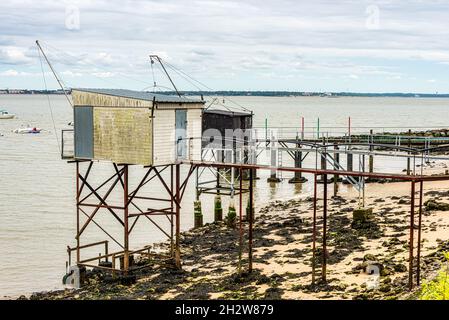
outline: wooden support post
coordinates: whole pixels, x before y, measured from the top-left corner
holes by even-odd
[[[296,138],[296,149],[294,152],[294,162],[295,168],[302,168],[302,152],[299,150],[301,147],[300,141],[298,135]],[[301,172],[295,171],[294,173],[294,177],[289,180],[289,183],[303,183],[307,181],[307,179],[303,177]]]
[[[347,171],[353,171],[353,155],[348,149],[347,158]]]
[[[338,145],[336,142],[334,145],[334,170],[339,170],[340,164],[339,157],[340,159],[339,149]],[[333,178],[334,182],[334,189],[333,187],[334,193],[334,197],[336,197],[338,193],[338,185],[339,175],[337,174],[335,174]]]
[[[199,228],[203,226],[203,218],[201,202],[200,200],[196,200],[195,202],[194,200],[194,229]]]
[[[272,169],[270,171],[270,176],[271,177],[267,178],[267,182],[274,183],[282,181],[277,177],[277,171],[276,169],[278,164],[277,163],[277,151],[275,147],[275,138],[273,135],[271,138],[271,147],[270,145],[271,153],[271,165]]]
[[[325,138],[323,137],[323,152],[321,153],[320,162],[321,168],[322,170],[326,170],[327,168],[327,148],[325,147]],[[320,182],[323,183],[327,184],[327,179],[326,181],[325,176],[323,173],[320,178]]]

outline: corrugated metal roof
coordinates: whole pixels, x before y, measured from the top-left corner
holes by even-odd
[[[150,93],[151,92],[137,91],[130,90],[124,89],[101,89],[79,88],[73,88],[73,90],[92,93],[108,95],[140,100],[153,101],[154,97],[156,102],[167,103],[204,103],[204,101],[197,99],[192,99],[170,95]]]

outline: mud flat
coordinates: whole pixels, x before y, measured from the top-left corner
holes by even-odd
[[[247,245],[247,223],[243,224],[245,235],[241,266],[239,271],[239,230],[228,227],[225,223],[213,223],[181,234],[181,245],[183,265],[180,271],[168,265],[155,264],[137,274],[135,278],[115,278],[100,272],[90,272],[87,285],[78,290],[69,289],[49,292],[36,293],[26,298],[35,299],[412,299],[417,297],[417,291],[408,291],[408,247],[410,208],[410,182],[372,183],[366,186],[366,207],[372,208],[372,216],[362,224],[353,222],[353,211],[358,208],[358,193],[350,192],[328,199],[328,252],[327,282],[311,284],[312,274],[312,225],[313,203],[311,198],[299,198],[272,202],[257,209],[254,227],[254,238],[253,273],[246,272],[248,260]],[[433,278],[442,265],[444,251],[449,251],[449,210],[449,181],[424,183],[424,200],[427,204],[424,208],[422,226],[421,273],[422,281]],[[378,266],[380,277],[374,277],[365,271],[368,264]],[[322,221],[318,219],[318,240],[321,234]],[[321,216],[322,202],[319,198],[317,213]],[[434,165],[431,169],[438,173]],[[146,263],[145,258],[139,263]],[[160,245],[169,247],[166,243]]]

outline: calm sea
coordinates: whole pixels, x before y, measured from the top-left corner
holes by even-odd
[[[50,96],[57,137],[56,137],[47,97],[36,95],[0,95],[0,109],[5,109],[18,116],[12,120],[0,120],[0,161],[0,296],[13,296],[49,289],[60,288],[67,258],[66,245],[74,245],[75,227],[75,166],[60,159],[58,141],[61,129],[68,128],[67,124],[72,120],[72,110],[63,96]],[[253,110],[255,114],[254,125],[263,128],[266,118],[269,126],[282,128],[283,132],[293,134],[298,131],[304,116],[307,132],[316,132],[319,117],[321,135],[330,132],[345,132],[350,116],[354,132],[358,130],[363,131],[373,128],[377,131],[393,131],[390,127],[403,128],[398,130],[419,127],[449,127],[449,99],[389,98],[258,97],[231,97],[232,100]],[[295,186],[284,182],[271,186],[266,182],[267,172],[260,172],[256,187],[257,206],[274,198],[286,198],[306,193],[311,189],[309,184]],[[138,226],[130,246],[138,248],[151,242],[163,240],[164,236],[147,222]],[[183,200],[182,230],[191,228],[193,223],[193,206],[194,190],[192,181]],[[105,213],[97,217],[111,233],[120,235],[118,224]],[[31,135],[16,134],[11,131],[24,125],[36,126],[45,129],[41,134]],[[203,196],[204,222],[213,221],[212,196]],[[106,239],[95,226],[90,226],[86,231],[85,242]],[[105,178],[112,170],[109,166],[100,167],[96,173]],[[388,164],[393,171],[401,171],[404,165],[393,161]],[[151,192],[161,192],[159,188]],[[284,178],[289,178],[288,174],[284,174]],[[139,173],[138,167],[134,172]]]

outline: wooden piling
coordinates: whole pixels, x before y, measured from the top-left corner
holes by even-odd
[[[277,169],[276,171],[277,163],[277,151],[275,147],[275,138],[273,135],[271,138],[271,143],[270,149],[271,147],[271,166],[272,168],[270,172],[270,176],[271,177],[267,178],[267,182],[274,183],[280,182],[281,181],[277,176]]]
[[[300,151],[301,145],[298,135],[296,138],[296,149],[294,153],[294,164],[295,168],[302,168],[302,152]],[[307,179],[303,177],[301,172],[295,171],[294,173],[294,177],[287,182],[292,183],[303,183],[307,181]]]
[[[339,157],[340,155],[338,151],[339,149],[338,144],[335,143],[334,146],[334,170],[339,170]],[[337,174],[335,174],[333,178],[334,186],[333,191],[334,189],[334,196],[337,196],[338,192],[338,185],[339,175]]]

